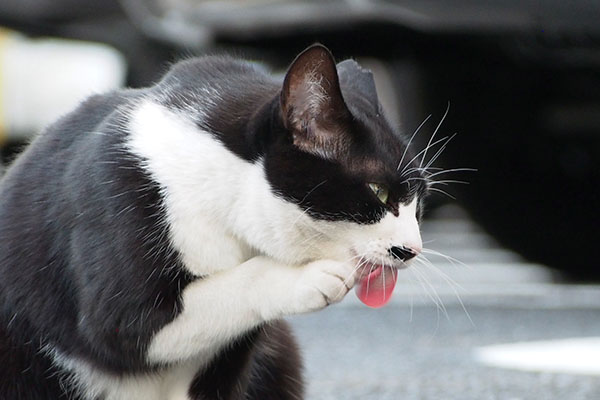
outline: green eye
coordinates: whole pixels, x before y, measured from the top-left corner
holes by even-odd
[[[388,195],[389,195],[387,187],[384,186],[379,184],[374,183],[370,183],[368,184],[370,188],[381,202],[386,205],[388,199]]]

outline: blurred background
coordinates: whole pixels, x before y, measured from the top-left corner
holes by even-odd
[[[600,2],[593,0],[302,0],[213,0],[1,0],[0,5],[0,167],[8,165],[25,143],[45,126],[90,94],[125,86],[139,87],[152,84],[177,60],[196,55],[226,53],[265,63],[282,73],[297,53],[316,41],[329,47],[338,60],[352,57],[374,72],[379,95],[390,119],[409,136],[422,124],[415,146],[424,147],[437,127],[439,139],[457,134],[439,155],[434,165],[443,169],[466,168],[478,170],[448,172],[443,179],[469,182],[450,183],[429,198],[423,236],[429,261],[401,277],[391,306],[373,312],[349,298],[339,308],[292,320],[306,352],[310,399],[344,399],[451,399],[600,398],[600,346],[594,338],[600,335],[600,265],[596,251],[600,237]],[[516,342],[530,347],[511,347]]]

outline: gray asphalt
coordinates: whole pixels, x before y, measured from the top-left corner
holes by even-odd
[[[290,318],[302,348],[305,360],[309,399],[458,399],[462,400],[573,399],[600,399],[600,376],[542,372],[526,372],[483,365],[475,356],[477,348],[488,345],[579,337],[600,336],[600,287],[566,285],[555,282],[555,275],[542,266],[526,263],[514,254],[502,249],[454,209],[442,211],[439,217],[424,227],[424,240],[435,238],[428,246],[460,259],[467,265],[449,262],[441,257],[430,258],[434,265],[449,277],[444,279],[432,267],[418,266],[420,273],[405,271],[407,276],[401,276],[390,304],[379,310],[370,309],[358,302],[352,292],[342,303],[317,313]]]

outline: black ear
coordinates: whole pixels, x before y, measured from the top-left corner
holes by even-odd
[[[374,115],[379,112],[380,106],[375,83],[373,75],[371,71],[362,67],[355,60],[346,60],[341,62],[337,65],[337,69],[340,83],[346,91],[350,91],[355,94],[354,99],[359,98],[365,110],[369,111]]]
[[[281,106],[285,127],[293,131],[295,145],[307,151],[320,154],[332,152],[334,147],[339,147],[344,139],[344,125],[348,122],[350,115],[343,98],[340,88],[335,61],[328,49],[320,44],[316,44],[306,49],[294,60],[285,77],[281,94]]]

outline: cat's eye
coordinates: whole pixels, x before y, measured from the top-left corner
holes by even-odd
[[[389,192],[387,188],[383,185],[382,185],[375,183],[368,183],[369,187],[383,204],[386,204],[388,200]]]

